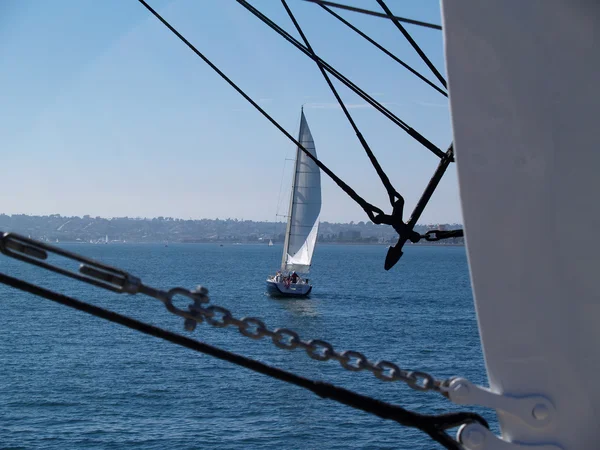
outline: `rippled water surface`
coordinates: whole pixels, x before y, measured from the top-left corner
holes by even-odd
[[[428,449],[439,448],[418,430],[409,429],[318,397],[309,392],[30,295],[0,285],[0,448],[106,448],[193,449],[197,448],[248,449],[387,448]],[[133,272],[150,285],[162,288],[208,286],[212,303],[231,309],[237,317],[257,316],[270,327],[290,327],[304,339],[326,339],[339,350],[350,349],[365,353],[370,359],[389,359],[402,367],[426,371],[440,378],[461,375],[476,383],[486,383],[464,247],[409,247],[398,266],[389,272],[383,270],[385,246],[318,246],[311,275],[314,287],[311,299],[278,300],[265,296],[265,277],[280,265],[281,246],[251,245],[70,245],[66,248]],[[232,330],[200,325],[190,336],[311,378],[320,379],[428,414],[460,410],[438,394],[415,392],[398,383],[382,383],[371,374],[344,372],[336,362],[315,362],[302,352],[279,350],[267,340],[253,341]],[[182,320],[168,313],[158,301],[144,297],[113,294],[0,256],[0,271],[184,334]]]

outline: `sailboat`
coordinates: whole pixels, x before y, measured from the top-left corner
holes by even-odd
[[[290,204],[280,270],[274,275],[269,276],[267,280],[267,290],[271,295],[291,297],[303,297],[310,294],[312,286],[306,276],[309,272],[316,243],[321,205],[321,192],[320,171],[316,164],[301,149],[297,147],[290,199]],[[298,141],[313,157],[317,156],[313,139],[302,109]]]
[[[269,246],[273,246],[273,243],[271,239],[270,238],[268,245]]]

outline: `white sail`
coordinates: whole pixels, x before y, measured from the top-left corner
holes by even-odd
[[[290,207],[282,260],[282,271],[296,271],[300,273],[305,273],[309,271],[318,233],[318,221],[321,208],[321,193],[320,170],[314,161],[309,158],[299,147],[296,154],[296,160],[290,202]],[[299,143],[314,156],[317,157],[314,142],[303,112],[302,111],[299,135]]]

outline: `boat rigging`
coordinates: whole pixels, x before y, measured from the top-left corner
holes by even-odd
[[[599,17],[577,3],[531,2],[525,18],[516,16],[506,3],[483,5],[477,0],[449,3],[444,12],[449,73],[453,99],[454,131],[461,157],[459,176],[467,188],[462,197],[470,233],[469,252],[478,316],[492,390],[480,387],[461,379],[437,380],[427,373],[404,370],[389,361],[373,362],[357,351],[336,352],[326,341],[303,341],[296,332],[286,329],[269,330],[259,318],[235,318],[229,310],[208,304],[207,290],[175,288],[165,292],[147,285],[129,273],[40,242],[10,233],[0,233],[0,250],[4,255],[116,293],[142,294],[160,300],[169,311],[183,318],[185,328],[191,332],[202,321],[219,328],[234,327],[251,340],[269,336],[278,348],[304,349],[313,360],[336,360],[348,371],[368,370],[385,381],[403,381],[414,389],[437,392],[458,404],[475,404],[498,410],[505,440],[491,433],[482,417],[471,413],[425,416],[323,383],[312,381],[88,304],[0,273],[0,282],[31,293],[306,388],[317,394],[421,430],[447,448],[554,450],[582,443],[591,448],[597,441],[597,415],[598,393],[592,378],[599,359],[595,356],[598,286],[593,282],[600,251],[582,237],[565,245],[564,234],[576,214],[587,223],[598,222],[598,210],[593,195],[597,190],[597,129],[592,122],[599,103],[596,91],[576,89],[593,85],[600,59],[591,51]],[[399,261],[405,241],[434,240],[462,235],[462,231],[415,233],[413,229],[448,165],[455,160],[453,143],[445,153],[364,93],[320,58],[306,45],[284,36],[325,70],[350,88],[440,158],[440,164],[409,220],[403,221],[404,198],[389,189],[393,212],[388,215],[362,198],[295,139],[144,1],[138,0],[296,145],[298,150],[335,181],[376,223],[389,224],[399,233],[399,243],[388,252],[386,270]],[[53,253],[82,264],[77,272],[45,262]],[[491,231],[509,232],[513,242],[490,242]],[[176,295],[190,299],[187,309],[178,308],[172,300]],[[546,232],[534,236],[522,231],[532,224]],[[461,425],[458,440],[451,439],[445,430]],[[273,24],[243,0],[237,1],[264,21]],[[383,1],[378,0],[388,18],[402,29]],[[583,61],[589,62],[593,70],[571,70]],[[494,79],[495,96],[488,96],[488,76]],[[561,96],[565,85],[578,92],[570,97]],[[540,67],[544,69],[544,82],[538,82]],[[539,34],[532,40],[531,21]],[[578,157],[564,156],[566,147]],[[323,5],[340,6],[333,3],[313,0]]]
[[[50,271],[115,293],[140,294],[162,301],[168,311],[184,319],[184,328],[190,332],[203,322],[217,328],[236,327],[242,335],[254,340],[269,336],[278,348],[289,350],[303,349],[310,358],[319,361],[337,360],[345,370],[354,371],[370,370],[379,380],[391,382],[400,381],[418,391],[433,391],[444,395],[452,380],[437,380],[427,373],[402,369],[390,361],[371,362],[361,353],[354,351],[337,352],[330,343],[320,340],[303,341],[295,331],[282,328],[270,331],[261,319],[249,317],[238,319],[226,308],[209,304],[208,289],[201,287],[191,290],[179,287],[164,291],[144,284],[141,279],[125,271],[59,248],[17,234],[0,232],[0,252],[5,255]],[[448,435],[446,431],[459,426],[476,423],[486,429],[490,426],[479,414],[462,412],[433,415],[424,415],[320,381],[314,381],[245,357],[96,306],[1,273],[0,282],[12,287],[156,337],[215,357],[311,391],[320,397],[330,399],[406,426],[419,429],[446,448],[460,450],[460,444]],[[52,262],[57,256],[80,264],[78,271],[67,269]],[[191,301],[186,310],[179,308],[174,301],[179,295]]]

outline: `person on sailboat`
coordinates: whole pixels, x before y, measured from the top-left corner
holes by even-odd
[[[291,281],[291,283],[297,283],[298,281],[299,276],[297,275],[295,271],[293,271],[290,277]]]

